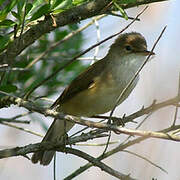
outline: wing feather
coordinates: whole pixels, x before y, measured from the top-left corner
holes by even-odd
[[[66,102],[82,91],[89,88],[91,86],[92,86],[95,80],[95,78],[101,74],[103,69],[106,62],[104,59],[101,59],[89,67],[77,77],[73,80],[69,86],[65,88],[65,89],[61,95],[59,97],[53,104],[51,107],[52,108],[53,108],[58,105],[60,105]]]

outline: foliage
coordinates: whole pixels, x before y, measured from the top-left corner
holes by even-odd
[[[27,48],[22,54],[15,59],[11,67],[22,68],[25,70],[23,71],[8,71],[4,72],[0,71],[1,80],[0,83],[0,90],[10,93],[10,92],[22,97],[23,95],[50,74],[65,63],[70,58],[79,52],[81,48],[83,41],[83,37],[81,33],[80,33],[73,37],[69,40],[61,44],[54,48],[50,51],[38,62],[29,68],[26,67],[36,58],[50,47],[54,43],[58,42],[71,32],[76,30],[80,27],[76,24],[72,24],[62,28],[57,29],[49,34],[44,35],[35,43]],[[44,18],[44,14],[45,15],[61,12],[71,7],[78,5],[84,1],[80,0],[73,0],[75,1],[67,0],[36,0],[32,1],[24,0],[12,0],[2,8],[5,1],[0,0],[1,9],[0,16],[0,51],[3,52],[11,41],[14,36],[18,36],[23,32],[23,33],[36,22],[40,18]],[[82,62],[76,61],[70,66],[64,69],[63,72],[46,83],[41,86],[42,94],[50,96],[57,92],[58,87],[66,85],[86,67]],[[38,96],[35,90],[33,94],[34,96]]]

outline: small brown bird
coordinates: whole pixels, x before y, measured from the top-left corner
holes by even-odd
[[[134,76],[137,71],[144,61],[146,56],[150,54],[155,54],[147,50],[147,46],[145,38],[139,33],[133,32],[120,35],[111,46],[106,56],[92,65],[72,81],[70,85],[69,85],[51,107],[57,107],[58,111],[63,113],[80,117],[82,116],[86,117],[90,117],[94,115],[101,114],[108,112],[113,109],[114,106],[118,97],[130,81]],[[67,133],[74,125],[74,123],[68,122],[64,123],[64,121],[55,119],[42,141],[46,141],[55,142],[63,136],[65,132],[65,127]],[[33,154],[32,158],[32,162],[36,164],[39,160],[41,165],[48,165],[51,161],[54,155],[55,151],[40,151]],[[139,78],[137,77],[132,84],[128,89],[120,101],[119,104],[123,102],[129,95],[136,85]]]

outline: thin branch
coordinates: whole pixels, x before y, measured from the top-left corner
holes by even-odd
[[[153,111],[149,113],[138,125],[135,129],[139,129],[144,122],[152,115]],[[129,140],[132,136],[131,135],[127,137],[122,143],[123,144]]]
[[[105,146],[108,144],[106,143],[77,143],[74,145],[79,146],[97,146],[95,147]],[[121,142],[121,140],[116,140],[118,141],[110,141],[109,144],[110,145],[116,144]]]
[[[24,128],[11,124],[4,122],[0,122],[0,124],[10,127],[23,131],[28,133],[31,134],[41,137],[44,137],[40,134],[35,132],[28,129]]]
[[[0,159],[7,157],[18,156],[20,155],[23,156],[29,153],[36,152],[42,150],[54,150],[64,152],[64,148],[62,148],[63,144],[62,142],[58,144],[57,142],[57,144],[45,142],[46,143],[40,143],[32,144],[22,147],[18,147],[9,149],[1,150],[0,153]],[[128,147],[138,143],[150,137],[141,137],[124,144],[122,144],[110,151],[106,153],[102,156],[102,155],[95,159],[99,161],[112,155]],[[89,138],[89,136],[88,134],[84,135],[84,134],[82,135],[69,140],[68,143],[69,144],[84,140],[88,138]],[[160,131],[159,132],[163,133],[167,133],[170,131],[180,128],[180,124],[179,126],[170,127]],[[92,166],[92,165],[93,164],[89,163],[85,166],[81,167],[81,171],[75,172],[76,176],[88,168]],[[74,178],[74,175],[71,174],[71,178],[73,176]],[[85,136],[85,139],[84,138]]]
[[[134,180],[136,179],[132,178],[128,175],[123,174],[113,169],[105,164],[101,162],[95,158],[86,153],[76,149],[69,148],[65,148],[65,152],[68,153],[73,154],[84,159],[85,159],[91,163],[95,166],[99,167],[102,170],[113,176],[119,178],[117,179],[126,180]],[[64,180],[70,180],[69,178],[65,178]]]
[[[117,17],[124,18],[122,15],[118,14],[115,12],[107,12],[108,15],[116,16]],[[128,19],[133,20],[135,18],[133,17],[129,17],[128,15]],[[136,21],[140,21],[139,17],[137,20],[136,18]]]
[[[168,173],[165,169],[154,163],[145,157],[133,152],[127,150],[123,150],[122,152],[126,152],[133,155],[138,157],[146,161],[152,165],[158,168],[164,172],[168,174]]]
[[[112,156],[114,154],[127,148],[136,144],[138,144],[143,141],[149,138],[150,137],[140,137],[123,144],[121,144],[113,149],[98,157],[96,158],[100,161],[107,158],[108,157]],[[66,178],[72,178],[80,174],[85,171],[89,168],[93,166],[92,165],[91,163],[87,163],[86,165],[82,166],[76,170]],[[174,126],[172,129],[172,127],[164,129],[158,132],[161,132],[168,133],[168,132],[173,130],[178,129],[180,128],[180,126]]]
[[[97,39],[96,37],[97,44],[100,40],[100,30],[98,21],[94,18],[93,18],[96,29],[96,33]],[[98,54],[99,50],[99,46],[98,45],[95,49],[93,60],[92,59],[91,64],[93,64],[96,60],[96,58]]]
[[[56,151],[53,158],[54,161],[53,164],[53,179],[56,180]]]
[[[174,120],[172,125],[173,127],[176,123],[178,111],[178,104],[175,109],[175,110]],[[178,90],[178,95],[180,95],[180,71],[179,73],[179,77]]]
[[[124,4],[121,4],[121,0],[116,1],[120,3],[122,8],[125,9],[130,8],[141,5],[146,4],[154,3],[158,2],[162,2],[167,1],[169,0],[157,0],[159,1],[155,0],[137,0],[133,2]]]
[[[0,118],[0,124],[2,122],[6,122],[19,123],[26,124],[30,124],[30,121],[26,120],[17,120],[13,118]]]
[[[55,150],[59,151],[61,150],[59,148],[63,147],[64,150],[64,148],[64,142],[51,143],[51,142],[40,143],[32,144],[22,147],[18,147],[1,150],[0,151],[0,159],[7,158],[7,157],[20,156],[20,155],[23,156],[29,153],[35,152],[43,150]],[[79,142],[84,142],[93,138],[101,138],[104,136],[102,135],[97,135],[95,131],[94,133],[85,133],[79,136],[73,138],[69,138],[67,142],[67,145],[71,145],[75,144]],[[104,137],[106,137],[105,134]],[[64,151],[63,149],[63,153]]]
[[[64,142],[50,143],[52,142],[45,142],[41,143],[31,144],[26,146],[13,148],[2,150],[0,152],[0,159],[8,157],[23,155],[30,153],[35,152],[42,150],[52,150],[63,151],[58,148],[62,148],[63,149]],[[89,140],[93,138],[99,138],[95,132],[94,134],[90,133],[83,134],[79,136],[72,138],[69,139],[67,143],[68,144],[70,145],[75,144],[75,143]],[[126,148],[139,142],[150,137],[141,137],[124,144],[122,144],[114,149],[113,151],[113,155],[115,152],[121,151]],[[176,129],[180,129],[180,125],[175,125],[177,126],[167,128],[157,132],[155,133],[167,133],[171,131]],[[109,151],[102,156],[101,154],[101,157],[109,157],[106,155],[109,155]],[[98,159],[98,158],[96,159],[101,160],[103,159]],[[89,136],[92,135],[91,137]],[[112,153],[111,154],[112,156]]]
[[[107,140],[105,148],[102,154],[105,154],[107,150],[110,143],[111,135],[111,131],[109,131],[108,139]]]
[[[27,112],[20,114],[13,117],[12,118],[12,119],[16,120],[15,119],[23,117],[31,114],[33,112]]]
[[[144,108],[144,107],[138,111],[126,117],[123,117],[122,119],[124,123],[131,122],[132,120],[142,116],[146,114],[150,114],[148,113],[156,111],[164,107],[170,106],[171,105],[176,106],[180,101],[180,96],[177,96],[173,98],[162,102],[160,103],[156,103],[158,104],[152,103],[153,104],[146,108]]]

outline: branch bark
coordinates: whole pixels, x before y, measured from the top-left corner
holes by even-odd
[[[116,125],[112,125],[104,123],[92,122],[94,121],[87,120],[77,117],[66,115],[65,115],[54,110],[42,108],[43,107],[38,107],[31,102],[27,101],[24,100],[18,97],[10,96],[9,94],[9,101],[11,101],[12,104],[16,104],[27,109],[31,111],[38,112],[45,115],[46,116],[50,116],[56,118],[60,120],[64,119],[78,124],[92,128],[96,128],[103,129],[107,131],[112,130],[110,131],[114,131],[117,134],[123,133],[124,134],[131,135],[135,135],[145,137],[149,137],[158,138],[176,141],[180,141],[180,136],[175,136],[177,135],[163,133],[150,131],[144,131],[129,129],[121,127],[119,127]],[[159,103],[160,107],[164,107],[168,105],[173,105],[178,103],[180,98],[178,95],[177,97],[170,100],[166,101],[163,103]],[[7,93],[2,92],[2,93],[7,95]],[[157,103],[156,105],[158,107],[159,107]],[[146,113],[147,113],[147,111],[143,112]],[[11,103],[10,102],[6,101],[9,103]],[[164,106],[161,105],[164,104]]]

